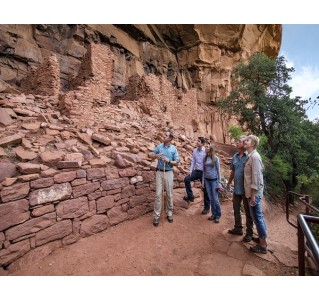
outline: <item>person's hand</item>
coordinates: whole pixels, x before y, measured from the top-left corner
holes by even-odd
[[[201,183],[200,185],[200,189],[203,190],[205,188],[204,183]]]
[[[161,159],[162,159],[163,162],[168,163],[169,163],[169,159],[165,156],[163,155]]]
[[[256,204],[255,199],[256,198],[252,197],[250,199],[250,206],[255,206]]]

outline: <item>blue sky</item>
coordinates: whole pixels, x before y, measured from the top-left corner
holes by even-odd
[[[290,82],[290,86],[292,86],[293,90],[292,96],[300,96],[305,99],[311,98],[314,99],[319,95],[319,24],[284,24],[283,28],[282,45],[281,43],[280,55],[284,55],[287,60],[287,66],[293,66],[296,71],[291,73],[292,79]],[[307,110],[307,114],[310,120],[312,120],[319,117],[319,104],[313,108]]]

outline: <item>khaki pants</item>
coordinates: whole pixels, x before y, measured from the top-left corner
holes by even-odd
[[[154,218],[159,218],[160,216],[162,206],[162,202],[163,180],[163,176],[165,177],[166,203],[166,215],[168,216],[172,216],[173,214],[173,180],[174,176],[173,171],[162,172],[160,171],[156,171],[156,195],[154,207]]]

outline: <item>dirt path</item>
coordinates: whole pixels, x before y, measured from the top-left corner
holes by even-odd
[[[277,209],[271,209],[271,215],[266,208],[270,252],[266,255],[258,255],[250,253],[247,248],[252,244],[243,243],[240,236],[231,236],[227,232],[233,225],[232,204],[229,199],[222,202],[223,215],[220,224],[215,224],[200,214],[202,207],[199,199],[186,211],[187,215],[179,213],[174,215],[174,221],[171,225],[166,219],[157,228],[153,227],[151,213],[138,219],[122,223],[105,231],[90,237],[82,239],[76,243],[56,250],[48,256],[41,258],[48,249],[34,249],[7,270],[5,275],[165,275],[297,275],[297,242],[296,231],[286,223],[284,213]]]

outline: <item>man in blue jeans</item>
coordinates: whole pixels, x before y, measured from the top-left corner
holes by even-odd
[[[188,202],[192,202],[194,201],[194,197],[191,186],[191,182],[197,180],[203,181],[202,180],[203,170],[203,166],[204,158],[206,157],[205,144],[206,142],[204,137],[198,137],[197,143],[197,147],[194,149],[189,174],[185,177],[184,181],[187,194],[183,199]],[[210,209],[210,202],[207,193],[206,189],[204,189],[204,209],[202,212],[203,215],[208,213]]]
[[[244,144],[247,136],[243,135],[236,141],[236,147],[238,151],[233,155],[231,163],[231,172],[226,188],[228,190],[231,183],[234,179],[233,207],[235,224],[233,229],[228,230],[228,234],[239,235],[243,235],[243,229],[241,211],[241,206],[243,202],[244,206],[246,220],[246,234],[243,240],[245,242],[250,242],[253,237],[253,222],[252,218],[250,214],[249,205],[247,200],[245,196],[244,185],[244,169],[248,153],[245,151]]]
[[[257,151],[256,147],[257,148],[259,144],[259,138],[254,135],[249,135],[244,143],[244,147],[248,154],[244,169],[244,182],[245,196],[249,204],[250,213],[255,224],[258,234],[259,239],[257,243],[259,243],[253,247],[250,247],[250,251],[254,253],[258,253],[267,254],[267,229],[264,217],[262,211],[262,207],[261,200],[263,196],[264,183],[263,178],[263,172],[264,168],[261,157]]]

